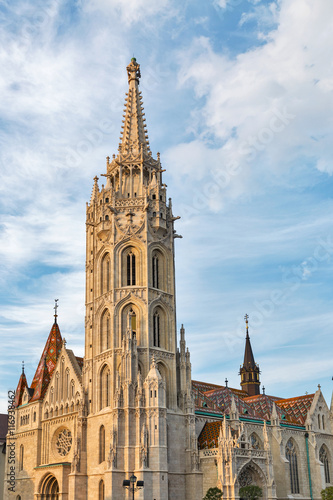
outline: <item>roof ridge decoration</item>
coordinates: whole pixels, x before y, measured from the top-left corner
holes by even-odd
[[[130,63],[127,67],[129,90],[126,95],[125,102],[124,116],[120,139],[119,152],[124,155],[132,154],[136,156],[143,153],[151,157],[151,154],[148,137],[148,133],[145,122],[145,115],[143,107],[141,93],[139,90],[139,81],[141,76],[140,67],[135,58],[133,57]]]

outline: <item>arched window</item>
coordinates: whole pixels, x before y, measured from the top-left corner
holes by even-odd
[[[258,437],[255,433],[252,433],[250,437],[250,442],[253,449],[260,449],[262,448],[261,443]]]
[[[110,269],[111,265],[110,258],[109,254],[106,254],[103,258],[101,262],[101,277],[100,281],[101,285],[101,294],[102,294],[109,291],[110,289]]]
[[[24,466],[24,446],[22,445],[20,446],[19,461],[19,470],[22,471]]]
[[[153,287],[155,288],[159,288],[159,260],[157,256],[153,256],[152,261],[152,275]]]
[[[300,492],[299,487],[298,469],[297,460],[297,455],[295,445],[293,440],[289,439],[286,446],[286,457],[289,462],[290,479],[291,493],[293,494],[297,494]]]
[[[325,429],[325,419],[323,414],[322,417],[322,428]]]
[[[99,484],[99,500],[104,500],[105,496],[104,495],[104,482],[102,479]]]
[[[153,318],[153,345],[157,347],[160,347],[160,317],[158,312],[155,312]]]
[[[321,417],[319,413],[318,415],[318,427],[320,430],[321,426]]]
[[[110,371],[106,364],[101,371],[100,380],[100,409],[110,406],[111,401],[110,388]]]
[[[111,322],[110,315],[109,311],[105,310],[101,317],[100,334],[100,338],[101,352],[110,348],[110,328]]]
[[[101,463],[105,461],[105,429],[103,425],[100,427],[99,434],[99,463]]]
[[[135,255],[131,252],[130,251],[127,255],[127,286],[132,286],[136,285],[136,259]]]
[[[328,452],[326,446],[324,445],[322,445],[319,452],[319,458],[320,462],[324,465],[325,479],[325,481],[326,483],[330,483],[330,479],[329,462]]]
[[[69,397],[69,370],[67,367],[66,374],[66,390],[65,395],[66,393],[66,399],[70,398]]]

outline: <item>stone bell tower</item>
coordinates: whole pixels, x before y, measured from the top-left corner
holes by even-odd
[[[191,393],[191,367],[189,353],[185,351],[185,337],[182,329],[180,352],[177,348],[174,259],[174,239],[178,237],[174,229],[171,199],[167,200],[166,187],[162,180],[162,171],[159,152],[155,160],[150,150],[141,93],[139,89],[140,67],[133,57],[127,68],[129,89],[126,95],[121,136],[117,156],[107,157],[105,183],[100,186],[95,176],[91,199],[87,207],[86,231],[86,306],[84,384],[88,414],[87,434],[88,474],[88,496],[95,499],[103,488],[106,498],[123,498],[122,481],[133,473],[146,484],[136,497],[156,500],[201,498],[201,475],[197,470],[197,448],[194,425],[194,411]]]

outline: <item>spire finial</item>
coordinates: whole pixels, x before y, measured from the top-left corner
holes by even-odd
[[[248,336],[248,323],[249,315],[247,314],[245,314],[244,319],[245,319],[246,327],[246,332]]]
[[[54,308],[55,312],[54,316],[55,320],[55,323],[57,323],[57,317],[58,317],[57,313],[58,307],[58,303],[59,299],[53,299],[55,300],[55,304]]]
[[[225,378],[225,386],[227,389],[228,385],[228,380],[229,379]]]
[[[22,374],[26,373],[24,371],[24,359],[22,362]]]
[[[263,385],[262,390],[263,395],[265,395],[265,385],[264,387]]]
[[[128,78],[128,82],[129,84],[132,80],[136,80],[139,84],[139,80],[141,76],[140,70],[140,66],[137,62],[135,57],[132,57],[131,60],[130,64],[127,67]]]

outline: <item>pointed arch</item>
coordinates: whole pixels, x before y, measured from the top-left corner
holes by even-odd
[[[129,301],[131,302],[126,303],[121,310],[120,316],[121,320],[119,345],[121,345],[121,341],[123,337],[129,329],[132,331],[137,341],[138,345],[142,345],[141,324],[142,313],[141,308],[138,307],[134,301]]]
[[[254,449],[263,449],[262,443],[261,440],[255,432],[254,432],[250,435],[250,439],[249,439],[251,447]]]
[[[154,288],[166,291],[170,291],[169,288],[169,275],[168,256],[166,251],[159,245],[154,244],[154,245],[150,250],[149,259],[151,264],[150,275],[150,285]]]
[[[142,250],[138,241],[133,242],[130,238],[128,241],[117,249],[119,268],[120,273],[119,276],[119,282],[121,287],[129,287],[138,286],[142,285],[143,276],[141,267],[142,259]]]
[[[323,464],[324,468],[325,481],[326,483],[330,483],[330,474],[329,461],[330,457],[329,452],[327,446],[323,444],[320,449],[319,454],[319,459],[322,464]]]
[[[294,441],[291,437],[286,444],[285,453],[286,457],[289,463],[290,483],[291,494],[299,494],[300,492],[299,484],[298,465],[297,449]]]
[[[105,309],[101,315],[100,324],[100,352],[110,349],[111,345],[111,317],[110,313],[108,309]]]
[[[110,406],[111,402],[111,379],[109,366],[105,364],[102,368],[100,374],[100,409]]]
[[[104,481],[102,480],[100,480],[99,485],[99,495],[98,499],[100,500],[104,500],[105,498],[105,490]]]
[[[46,500],[50,499],[54,500],[58,500],[59,496],[59,486],[56,477],[51,474],[47,474],[42,480],[40,484],[40,499],[42,500]]]
[[[111,260],[109,252],[105,253],[101,259],[100,264],[100,293],[103,294],[109,291],[110,291],[111,285]]]
[[[150,322],[151,326],[150,345],[156,347],[162,348],[168,350],[169,350],[170,346],[170,341],[169,337],[170,329],[168,320],[169,316],[164,308],[160,302],[152,310],[151,320]]]
[[[104,425],[101,425],[99,431],[99,463],[101,463],[105,461],[105,429]]]
[[[22,471],[24,467],[24,446],[22,445],[20,445],[19,458],[19,471]]]

